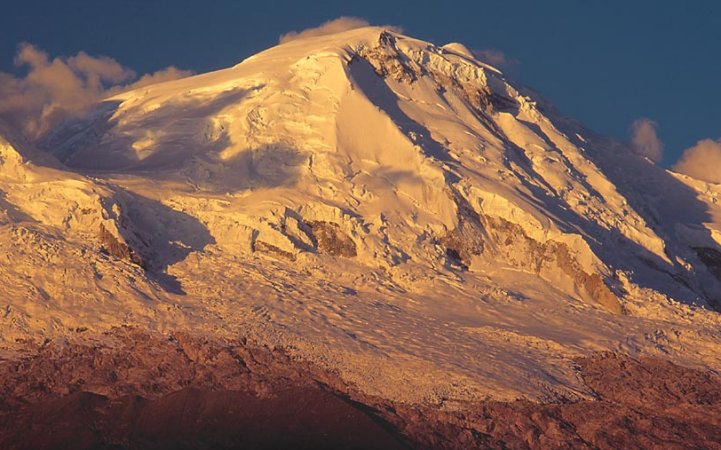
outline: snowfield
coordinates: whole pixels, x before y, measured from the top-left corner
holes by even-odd
[[[84,117],[63,125],[33,144],[7,134],[0,142],[0,341],[6,358],[20,356],[29,345],[47,340],[100,342],[109,329],[126,326],[168,334],[179,330],[222,338],[245,337],[264,346],[286,348],[293,356],[331,369],[366,393],[403,402],[434,404],[453,409],[455,402],[487,398],[540,400],[591,397],[574,368],[573,358],[608,349],[633,356],[663,356],[683,365],[721,371],[721,230],[721,188],[665,170],[564,117],[526,89],[512,85],[499,70],[479,61],[461,43],[438,46],[380,28],[368,27],[336,34],[295,40],[260,53],[231,68],[151,86],[107,99]]]

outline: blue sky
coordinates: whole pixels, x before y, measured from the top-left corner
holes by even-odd
[[[721,77],[721,2],[621,1],[369,1],[359,2],[319,1],[195,1],[185,0],[65,1],[7,0],[0,15],[0,71],[22,73],[12,64],[19,42],[29,42],[53,55],[73,55],[82,50],[92,55],[106,55],[142,74],[171,65],[199,72],[230,66],[254,53],[277,43],[280,33],[312,27],[341,15],[362,17],[374,24],[400,24],[409,35],[441,44],[456,40],[476,49],[496,48],[519,63],[509,69],[511,78],[537,89],[564,113],[603,133],[626,139],[631,121],[643,116],[657,121],[659,134],[666,147],[665,165],[673,162],[683,150],[702,138],[721,138],[721,89],[717,86]]]

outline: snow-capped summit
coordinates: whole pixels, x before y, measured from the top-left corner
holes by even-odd
[[[623,146],[594,134],[562,116],[456,42],[440,47],[383,28],[367,27],[336,34],[294,40],[254,55],[232,68],[141,88],[105,100],[86,116],[53,130],[38,144],[61,161],[76,180],[97,193],[97,207],[89,214],[98,220],[76,228],[74,216],[43,221],[29,204],[41,194],[6,196],[25,216],[24,227],[73,236],[61,245],[73,264],[96,272],[81,283],[87,296],[75,297],[67,288],[68,271],[26,282],[57,309],[57,319],[47,320],[25,305],[17,319],[1,319],[17,333],[65,334],[64,325],[73,321],[62,313],[82,303],[86,325],[93,330],[132,321],[161,331],[183,327],[222,335],[244,333],[264,342],[292,344],[301,357],[330,364],[368,391],[414,402],[443,391],[460,398],[538,396],[549,389],[571,393],[579,388],[569,358],[598,350],[676,354],[699,365],[721,368],[718,354],[705,350],[719,345],[718,316],[711,312],[721,301],[721,240],[716,190],[699,187],[628,152]],[[112,310],[98,314],[87,302],[110,302]],[[48,259],[37,272],[55,273],[57,261]],[[10,194],[14,185],[4,180],[0,188]],[[661,322],[675,334],[658,333]],[[367,378],[368,367],[378,367],[375,377]]]

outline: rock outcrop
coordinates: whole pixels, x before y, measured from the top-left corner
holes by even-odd
[[[141,267],[145,268],[145,263],[141,257],[126,242],[122,242],[120,237],[113,234],[102,224],[99,225],[99,237],[102,248],[106,253],[116,258],[126,260]]]

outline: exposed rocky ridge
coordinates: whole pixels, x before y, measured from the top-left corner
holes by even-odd
[[[578,292],[580,297],[592,302],[596,302],[608,310],[615,313],[621,313],[623,309],[620,300],[608,287],[599,273],[588,273],[581,267],[569,248],[566,244],[550,240],[542,243],[530,238],[521,227],[504,219],[485,216],[485,220],[492,236],[496,251],[513,266],[530,270],[542,277],[558,277],[559,272],[569,278],[573,286]]]
[[[313,221],[308,223],[311,230],[313,239],[317,242],[318,251],[336,256],[353,257],[357,256],[356,244],[352,239],[344,233],[337,224],[331,222],[321,221]]]
[[[695,247],[694,249],[703,263],[708,267],[712,274],[720,280],[721,280],[721,250],[715,248],[703,247]]]
[[[555,448],[721,448],[721,381],[715,373],[685,368],[664,360],[645,358],[638,360],[615,354],[602,354],[578,359],[578,370],[586,385],[595,392],[596,400],[557,399],[551,403],[535,403],[527,401],[470,403],[450,411],[436,405],[409,405],[365,395],[332,373],[288,357],[282,349],[259,348],[245,341],[221,342],[181,334],[165,337],[124,329],[107,334],[108,343],[65,344],[48,342],[21,360],[0,363],[0,445],[6,449],[167,448],[400,448],[443,449],[496,448],[542,449]]]
[[[100,224],[99,236],[103,251],[114,257],[127,260],[144,268],[145,264],[141,257],[126,243],[120,241],[120,238],[114,235],[102,224]]]
[[[386,32],[381,32],[378,37],[378,41],[373,45],[361,47],[356,54],[367,61],[373,68],[376,74],[381,77],[390,77],[396,81],[407,83],[411,83],[417,80],[417,74],[425,73],[422,67],[416,64],[400,52],[398,50],[396,46],[396,38],[392,33]]]
[[[614,313],[621,313],[623,308],[619,299],[608,287],[599,273],[589,273],[584,270],[573,255],[567,244],[550,240],[540,242],[528,236],[522,227],[505,219],[476,212],[463,197],[456,193],[454,197],[458,208],[458,226],[439,239],[439,243],[444,246],[451,261],[460,264],[465,270],[472,264],[473,258],[482,255],[487,247],[494,259],[520,269],[528,270],[545,278],[555,278],[548,281],[559,282],[559,274],[566,278],[578,295],[585,300],[598,304]]]
[[[304,221],[300,214],[292,212],[279,227],[279,231],[292,247],[284,249],[275,244],[264,241],[258,234],[254,234],[253,251],[274,255],[293,261],[297,259],[297,253],[306,252],[351,258],[357,256],[357,246],[353,239],[345,233],[337,223],[326,221]]]
[[[260,240],[255,240],[253,247],[253,252],[259,252],[279,256],[287,259],[292,261],[296,261],[296,257],[293,253],[283,250],[276,246],[265,242]]]
[[[471,265],[474,256],[480,256],[484,251],[488,240],[488,234],[484,228],[480,215],[471,207],[465,199],[456,193],[454,193],[457,209],[457,226],[439,239],[439,243],[446,247],[446,252],[449,257],[459,263],[466,269]]]

